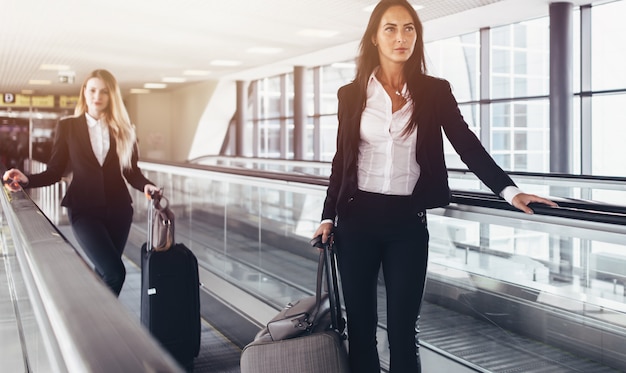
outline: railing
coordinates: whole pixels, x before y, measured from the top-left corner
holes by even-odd
[[[15,299],[14,309],[18,309],[27,301],[36,321],[35,325],[29,320],[17,320],[22,334],[22,353],[25,364],[35,371],[43,371],[36,368],[42,364],[49,365],[51,372],[183,372],[180,368],[108,289],[87,265],[24,191],[10,192],[4,186],[0,195],[2,219],[10,229],[3,231],[5,244],[9,239],[16,258],[12,264],[20,267],[11,269],[11,275],[19,276],[23,281],[28,299]],[[30,347],[26,340],[34,334],[39,334],[45,353]],[[3,350],[10,347],[18,351],[17,346],[2,346]],[[18,313],[24,317],[31,312]]]

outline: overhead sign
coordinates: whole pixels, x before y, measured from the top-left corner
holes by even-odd
[[[59,97],[59,107],[62,108],[73,109],[76,105],[78,101],[79,97],[80,96],[65,96],[63,95]]]
[[[15,95],[12,93],[4,93],[3,96],[3,102],[6,103],[10,104],[14,103],[15,99]]]
[[[55,108],[55,95],[35,96],[23,95],[19,94],[7,93],[3,93],[3,102],[0,106],[9,107],[21,107],[48,108]]]

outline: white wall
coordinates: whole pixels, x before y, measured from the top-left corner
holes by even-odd
[[[144,95],[131,95],[125,101],[131,120],[136,125],[136,131],[139,143],[139,153],[141,158],[160,159],[172,159],[171,149],[173,140],[170,135],[172,107],[170,101],[170,94],[166,93],[153,93]]]
[[[204,154],[218,154],[228,127],[228,123],[235,113],[236,107],[236,83],[232,82],[209,81],[187,86],[171,92],[155,92],[147,94],[130,95],[125,100],[128,111],[132,121],[136,126],[141,158],[170,161],[184,161]]]

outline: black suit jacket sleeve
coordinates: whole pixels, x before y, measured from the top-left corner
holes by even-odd
[[[443,80],[435,80],[442,87],[437,91],[442,92],[438,95],[439,99],[435,102],[438,106],[437,110],[440,114],[441,118],[440,122],[446,136],[461,159],[468,167],[485,185],[491,189],[494,194],[498,195],[505,187],[515,185],[511,179],[496,163],[483,146],[478,138],[468,127],[460,112],[457,102],[452,93],[451,88],[448,82]]]

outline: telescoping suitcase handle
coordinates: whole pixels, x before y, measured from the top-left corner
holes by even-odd
[[[337,271],[334,248],[332,241],[332,237],[329,237],[326,243],[322,243],[321,235],[311,240],[311,245],[321,250],[320,252],[317,277],[316,300],[317,305],[316,309],[320,310],[321,296],[323,289],[322,281],[325,274],[325,286],[328,293],[328,297],[330,304],[330,309],[332,328],[336,330],[340,335],[344,336],[345,326],[345,321],[342,314],[339,291]]]
[[[147,211],[148,218],[148,222],[146,242],[146,251],[151,251],[154,246],[153,237],[154,239],[154,222],[155,216],[154,211],[157,207],[163,197],[163,189],[161,188],[156,191],[152,191],[150,194],[150,198],[148,202],[148,213]]]

